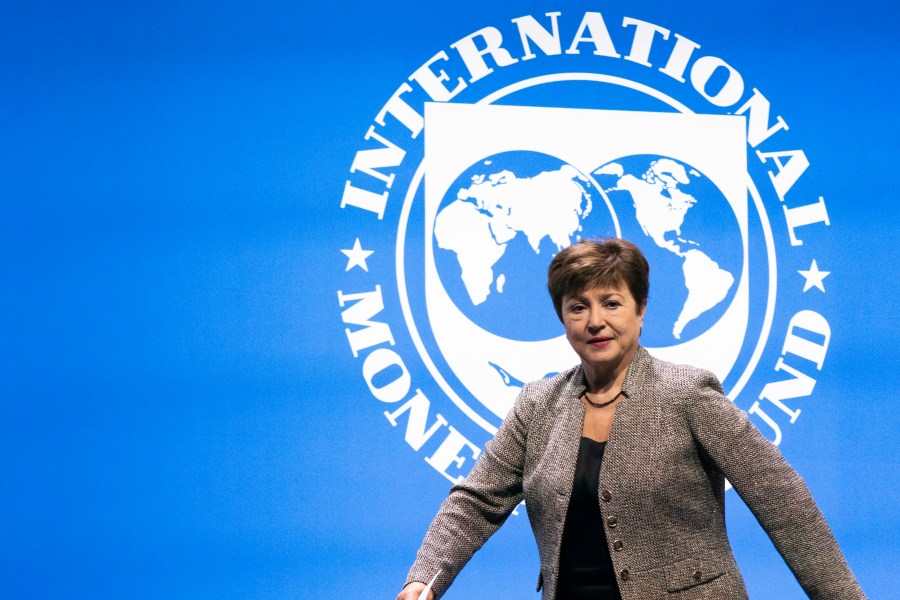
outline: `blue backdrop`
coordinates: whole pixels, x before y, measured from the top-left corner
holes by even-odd
[[[414,131],[427,99],[470,105],[530,78],[575,71],[635,82],[645,88],[578,84],[519,91],[496,104],[732,115],[758,90],[772,106],[767,125],[787,123],[763,143],[746,146],[747,168],[771,222],[773,255],[767,256],[759,216],[749,224],[751,271],[751,331],[736,360],[747,366],[765,320],[766,292],[777,284],[769,337],[735,402],[748,411],[758,399],[782,435],[780,448],[810,486],[866,592],[873,598],[891,598],[900,564],[897,382],[896,165],[898,158],[896,7],[890,2],[598,2],[434,3],[389,0],[373,3],[5,3],[0,25],[0,494],[0,587],[7,598],[392,598],[399,590],[425,529],[454,477],[465,474],[498,418],[451,376],[452,359],[425,364],[441,340],[427,332],[418,347],[409,323],[426,321],[419,250],[398,238],[421,229],[420,195],[407,199],[429,135]],[[538,557],[523,513],[512,518],[465,570],[446,598],[531,598]],[[802,598],[802,591],[740,500],[729,492],[729,532],[752,598]],[[828,351],[819,365],[782,352],[792,317],[804,309],[822,317],[830,332],[806,328],[805,336]],[[487,37],[469,37],[487,27],[497,28],[516,63],[503,66],[490,54],[480,77],[463,59],[464,39],[474,39],[476,57]],[[786,411],[761,396],[764,384],[793,377],[775,364],[780,356],[816,383],[785,401]],[[533,37],[527,60],[514,19],[528,15],[548,31],[557,11],[562,53],[547,52]],[[580,44],[581,54],[566,53],[586,12],[601,12],[619,58],[602,55],[600,36]],[[781,201],[768,172],[791,172],[785,156],[762,159],[757,153],[799,151],[810,164]],[[411,412],[393,414],[418,390],[430,401],[425,425],[438,428],[416,439]],[[347,308],[374,301],[378,289],[384,310],[371,309],[371,338],[354,343],[353,333],[367,328]],[[711,73],[686,65],[680,82],[672,47],[681,38],[685,61],[707,57]],[[785,214],[783,209],[815,205],[822,196],[828,224],[819,212]],[[640,63],[640,32],[651,34],[655,24],[652,52]],[[735,83],[733,71],[742,77],[740,100],[715,95]],[[438,76],[409,78],[427,63]],[[381,146],[390,154],[357,154]],[[679,102],[683,111],[645,89]]]

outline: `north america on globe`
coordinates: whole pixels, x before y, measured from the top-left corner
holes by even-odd
[[[594,171],[594,176],[611,199],[623,195],[629,199],[641,231],[658,248],[679,259],[687,295],[672,325],[671,334],[676,339],[681,339],[686,326],[724,301],[736,280],[733,273],[721,267],[719,263],[702,250],[699,243],[682,235],[682,229],[686,219],[699,200],[712,202],[711,198],[699,198],[688,190],[706,191],[708,195],[722,195],[696,170],[669,157],[649,157],[641,155],[611,162]]]

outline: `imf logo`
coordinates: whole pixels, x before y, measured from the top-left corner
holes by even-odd
[[[352,163],[340,202],[355,230],[341,251],[347,256],[346,285],[337,292],[344,332],[372,396],[384,406],[380,412],[426,462],[453,482],[462,478],[502,420],[524,384],[577,364],[544,288],[547,265],[556,252],[583,237],[621,236],[639,245],[651,263],[651,291],[641,342],[657,358],[711,369],[729,394],[776,445],[802,412],[796,403],[811,395],[828,350],[832,329],[821,311],[828,272],[817,264],[815,236],[830,224],[824,199],[795,198],[791,190],[810,165],[803,150],[783,150],[787,124],[759,89],[745,85],[740,72],[687,37],[646,21],[624,16],[619,29],[606,26],[610,19],[594,11],[575,15],[551,14],[515,18],[501,26],[488,26],[458,40],[414,70],[376,114]],[[381,270],[369,272],[367,259],[381,257]],[[385,227],[397,233],[385,244]]]

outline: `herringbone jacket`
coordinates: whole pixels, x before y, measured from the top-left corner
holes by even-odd
[[[850,600],[864,598],[829,528],[804,483],[779,452],[724,395],[719,382],[710,372],[656,360],[639,346],[622,385],[626,398],[618,405],[602,463],[598,500],[621,595],[624,600],[680,599],[745,599],[748,595],[725,532],[724,497],[726,477],[753,512],[810,598]],[[584,389],[583,370],[578,366],[553,377],[526,385],[493,440],[489,442],[467,478],[452,488],[429,529],[406,581],[427,581],[440,569],[434,589],[439,599],[464,565],[524,498],[539,551],[541,564],[538,587],[546,600],[555,599],[561,539],[571,493],[584,413],[579,397]]]

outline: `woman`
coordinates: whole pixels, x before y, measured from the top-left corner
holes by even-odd
[[[579,365],[556,376],[526,385],[498,431],[466,479],[453,488],[430,527],[398,600],[415,600],[435,573],[440,572],[428,597],[439,598],[469,558],[503,522],[524,497],[542,563],[537,586],[547,600],[691,598],[730,599],[748,597],[725,532],[724,483],[727,478],[758,519],[810,598],[864,598],[830,531],[801,478],[725,395],[718,380],[710,372],[653,359],[638,343],[649,292],[649,266],[637,246],[620,239],[600,241],[581,241],[555,255],[548,270],[548,289],[568,340],[581,360]]]

